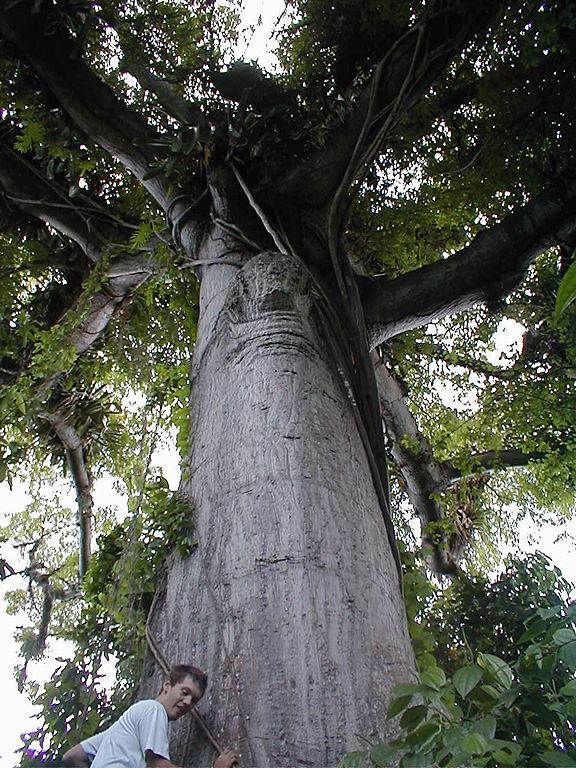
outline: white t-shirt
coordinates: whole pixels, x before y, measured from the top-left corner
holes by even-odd
[[[150,750],[159,756],[169,759],[168,729],[168,719],[166,710],[162,704],[155,700],[143,700],[133,705],[108,729],[81,742],[81,746],[88,757],[92,759],[91,768],[146,768],[146,752]]]

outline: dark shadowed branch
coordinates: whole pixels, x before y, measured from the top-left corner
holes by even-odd
[[[476,34],[481,33],[495,15],[499,6],[498,2],[477,3],[472,0],[454,2],[438,1],[429,4],[419,20],[383,52],[383,57],[376,67],[373,76],[357,99],[356,104],[339,129],[334,130],[327,145],[302,166],[295,169],[275,187],[282,197],[293,196],[317,207],[322,207],[336,194],[341,200],[336,202],[340,210],[337,217],[342,226],[350,186],[382,149],[388,136],[410,109],[429,89],[448,64]]]
[[[566,241],[571,241],[576,233],[576,183],[572,180],[561,187],[556,187],[548,190],[505,218],[503,222],[479,233],[469,245],[446,259],[420,268],[392,280],[382,278],[362,279],[361,292],[366,320],[369,330],[371,345],[375,346],[404,331],[420,327],[453,313],[461,312],[481,303],[495,303],[519,285],[532,261],[545,250]]]
[[[111,237],[125,236],[127,232],[121,234],[126,225],[117,220],[107,205],[100,203],[81,193],[71,198],[64,187],[47,177],[44,172],[30,160],[13,149],[10,144],[0,138],[0,189],[9,207],[18,209],[24,214],[41,220],[77,243],[84,252],[89,262],[94,264],[100,261],[103,248]]]
[[[32,14],[28,3],[4,4],[0,9],[0,35],[15,47],[30,64],[63,109],[81,130],[116,158],[137,177],[164,209],[168,206],[170,197],[166,180],[159,174],[147,179],[151,165],[158,157],[158,149],[152,146],[158,138],[153,129],[149,127],[143,117],[130,110],[81,58],[76,45],[66,30],[60,25],[52,23],[50,3],[42,3]]]
[[[167,113],[182,123],[188,125],[199,125],[206,122],[206,118],[201,111],[187,101],[181,98],[170,83],[157,77],[143,65],[131,58],[125,57],[120,64],[121,69],[136,78],[142,88],[154,94]]]

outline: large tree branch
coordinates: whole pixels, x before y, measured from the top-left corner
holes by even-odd
[[[457,476],[451,467],[437,461],[434,457],[432,447],[420,431],[405,401],[405,393],[401,383],[382,360],[376,366],[376,372],[382,415],[389,446],[394,463],[403,481],[407,493],[414,510],[420,520],[423,546],[431,553],[429,560],[430,567],[438,574],[453,575],[457,572],[457,560],[449,548],[445,533],[440,541],[430,535],[430,523],[437,522],[445,518],[445,511],[440,501],[440,497]]]
[[[81,580],[85,575],[91,559],[92,512],[93,502],[90,477],[85,462],[83,444],[80,437],[74,428],[60,411],[41,410],[38,415],[49,423],[55,433],[65,449],[67,465],[74,482],[77,496],[79,535],[79,575]]]
[[[502,450],[492,450],[474,454],[468,457],[466,472],[461,472],[454,468],[453,470],[456,476],[464,476],[471,471],[474,472],[481,470],[494,470],[504,468],[523,467],[527,466],[532,462],[546,458],[549,454],[542,452],[534,452],[526,453],[520,449],[506,449]]]
[[[576,181],[569,181],[566,185],[548,190],[505,218],[503,222],[478,234],[470,245],[446,259],[413,271],[393,280],[382,279],[361,279],[361,292],[371,345],[375,346],[404,331],[420,327],[453,313],[461,312],[480,303],[495,302],[506,295],[520,284],[530,263],[543,251],[565,241],[571,241],[576,233]]]
[[[421,432],[406,402],[406,394],[402,383],[389,368],[385,360],[379,359],[375,365],[382,415],[391,456],[415,513],[420,520],[423,546],[430,552],[428,561],[432,571],[442,575],[455,575],[469,532],[460,528],[458,516],[451,522],[456,530],[448,532],[442,527],[431,528],[429,524],[440,522],[446,518],[446,509],[442,499],[462,480],[497,469],[526,466],[547,456],[544,452],[526,453],[519,449],[492,450],[470,455],[458,466],[449,461],[440,462],[435,458],[432,446]]]
[[[103,247],[109,239],[114,236],[118,239],[126,236],[127,232],[121,233],[122,227],[105,204],[98,203],[81,193],[71,198],[63,188],[53,180],[48,179],[44,173],[25,157],[0,138],[0,188],[4,193],[7,203],[27,214],[41,220],[68,237],[81,247],[89,261],[94,264],[100,260]]]
[[[357,100],[355,108],[348,116],[341,128],[333,131],[328,145],[281,181],[269,179],[274,192],[282,197],[291,196],[306,204],[321,208],[339,187],[347,192],[354,180],[382,149],[388,136],[410,109],[429,89],[446,67],[474,35],[483,30],[495,15],[499,5],[497,0],[481,3],[471,0],[437,0],[428,4],[420,19],[393,45],[376,67],[371,80]]]
[[[29,3],[4,3],[0,9],[0,34],[18,49],[48,87],[59,103],[81,130],[114,156],[138,178],[164,209],[168,208],[170,196],[167,183],[161,174],[148,179],[150,165],[156,158],[152,145],[156,135],[141,117],[130,110],[78,55],[77,47],[67,32],[51,16],[49,3],[41,3],[32,14]]]
[[[207,121],[206,116],[196,107],[180,97],[171,84],[157,77],[143,65],[133,59],[126,57],[119,63],[122,70],[132,75],[139,83],[142,88],[154,94],[167,113],[182,123],[189,125],[200,125]]]
[[[77,354],[80,355],[93,345],[106,329],[110,321],[123,302],[131,295],[156,272],[157,266],[153,257],[149,254],[142,252],[136,256],[127,255],[116,259],[112,261],[104,276],[105,282],[104,287],[90,298],[88,310],[83,313],[83,319],[72,335],[71,342]],[[76,305],[81,306],[85,303],[85,299],[81,296]],[[75,312],[73,307],[70,312]]]
[[[0,191],[4,193],[7,204],[15,207],[28,216],[42,220],[78,244],[94,268],[101,270],[100,280],[102,287],[96,292],[87,295],[85,289],[68,308],[62,306],[58,323],[65,322],[76,315],[80,320],[74,326],[68,340],[77,355],[83,354],[103,333],[120,305],[154,274],[157,268],[152,254],[158,241],[155,237],[137,254],[125,254],[115,257],[103,268],[103,256],[111,244],[115,249],[127,242],[133,228],[117,218],[109,205],[81,193],[71,199],[56,181],[49,180],[35,164],[13,150],[9,144],[0,140]],[[15,366],[2,359],[0,378],[13,383],[27,363]],[[58,373],[43,384],[47,391],[58,377]]]

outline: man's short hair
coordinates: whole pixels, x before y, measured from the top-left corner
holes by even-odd
[[[184,664],[176,664],[171,667],[168,674],[168,680],[171,686],[181,683],[185,678],[189,676],[193,678],[193,679],[200,689],[202,696],[207,688],[207,675],[198,668],[192,665]]]

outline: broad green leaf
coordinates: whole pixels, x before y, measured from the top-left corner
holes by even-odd
[[[510,689],[503,691],[498,698],[498,705],[501,705],[507,708],[511,706],[518,697],[519,695],[519,690],[515,687]]]
[[[494,737],[496,731],[497,723],[496,718],[492,715],[488,715],[473,724],[472,728],[475,733],[479,733],[487,742],[491,741]]]
[[[409,704],[413,697],[410,693],[409,695],[401,696],[393,699],[390,704],[387,715],[387,719],[391,719],[398,715],[399,713],[404,711]]]
[[[393,690],[393,695],[395,699],[402,696],[413,695],[419,691],[419,685],[416,683],[400,683],[395,686]]]
[[[443,701],[444,705],[449,716],[453,721],[459,721],[463,716],[463,712],[460,706],[452,701]]]
[[[576,669],[576,635],[572,629],[564,628],[555,632],[553,636],[554,642],[559,648],[559,655],[572,669]]]
[[[508,664],[503,660],[491,654],[486,654],[479,652],[477,660],[479,665],[488,671],[497,683],[498,682],[503,688],[510,688],[513,681],[514,676],[512,671]]]
[[[469,666],[458,669],[453,676],[453,682],[456,689],[461,696],[465,698],[471,690],[475,687],[482,677],[482,670],[478,665],[474,664]]]
[[[463,751],[470,755],[483,755],[487,748],[486,739],[479,733],[470,733],[463,738],[460,745]]]
[[[517,766],[517,760],[516,756],[512,755],[508,752],[501,750],[493,752],[493,758],[497,761],[497,765],[510,766]]]
[[[530,623],[530,625],[526,631],[522,634],[518,640],[518,643],[521,644],[525,643],[547,630],[549,626],[549,622],[543,618],[542,619],[538,619]]]
[[[541,755],[541,760],[548,765],[553,766],[556,768],[576,768],[576,760],[560,750],[555,750],[551,751],[548,751]]]
[[[339,768],[364,768],[365,765],[368,758],[368,751],[358,751],[356,752],[350,753],[344,756],[339,765]]]
[[[415,750],[422,751],[432,743],[441,730],[441,725],[437,722],[428,722],[408,735],[405,743]]]
[[[374,747],[370,752],[370,759],[374,768],[388,768],[394,755],[396,754],[396,750],[388,744],[382,744]]]
[[[490,745],[490,748],[494,748],[500,753],[504,754],[515,762],[518,758],[522,751],[521,745],[516,742],[502,739],[493,739]],[[501,760],[501,758],[497,758],[495,759]],[[496,750],[495,755],[496,757]]]
[[[400,720],[400,726],[407,731],[411,731],[418,727],[426,717],[428,713],[428,708],[423,705],[418,705],[411,707],[405,711]]]
[[[482,685],[481,690],[489,697],[495,700],[497,700],[500,698],[501,692],[492,685]],[[474,689],[474,694],[475,694],[477,689]]]
[[[542,608],[538,609],[538,613],[542,619],[546,620],[558,615],[562,612],[562,605],[559,604],[545,609]]]
[[[554,315],[555,322],[557,323],[562,315],[576,298],[576,261],[574,261],[565,274],[562,280],[557,293]]]
[[[566,696],[576,697],[576,680],[572,680],[560,689],[559,693]]]
[[[429,667],[422,672],[420,679],[423,684],[437,690],[446,684],[446,676],[442,669],[438,667]]]
[[[460,767],[469,764],[469,755],[462,750],[459,749],[454,751],[451,759],[447,762],[442,764],[448,768],[462,768]]]
[[[22,393],[16,389],[15,396],[16,402],[18,409],[22,415],[26,415],[26,404],[23,397]]]

